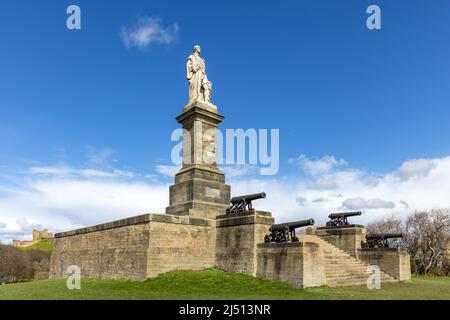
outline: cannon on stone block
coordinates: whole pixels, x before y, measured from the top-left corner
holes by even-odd
[[[260,199],[266,198],[266,194],[264,192],[260,193],[234,197],[230,200],[231,206],[227,209],[226,210],[226,214],[235,214],[239,213],[248,212],[254,210],[252,206],[252,201]]]
[[[388,239],[394,239],[403,238],[403,234],[401,233],[390,233],[382,234],[384,233],[380,233],[378,234],[370,234],[366,235],[366,242],[362,241],[361,242],[361,247],[364,248],[389,248],[391,247],[388,241]]]
[[[348,217],[355,216],[359,216],[362,214],[359,210],[354,212],[350,212],[334,213],[329,214],[328,218],[330,219],[326,224],[327,228],[328,227],[340,226],[349,225],[348,221]]]
[[[314,219],[307,219],[307,220],[278,224],[271,225],[269,229],[270,233],[266,235],[264,239],[265,243],[276,242],[289,242],[287,241],[295,242],[299,241],[295,233],[295,229],[307,226],[314,225]]]

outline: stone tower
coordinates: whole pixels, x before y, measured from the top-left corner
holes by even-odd
[[[224,117],[219,114],[216,106],[210,102],[212,85],[206,78],[206,69],[204,60],[199,55],[199,46],[195,46],[193,55],[188,57],[187,70],[187,77],[189,81],[189,104],[185,106],[182,114],[176,118],[183,128],[183,164],[181,169],[175,176],[175,184],[170,187],[169,207],[166,208],[166,214],[181,215],[186,215],[213,219],[219,215],[223,215],[230,202],[230,186],[225,183],[225,175],[217,166],[217,130]]]

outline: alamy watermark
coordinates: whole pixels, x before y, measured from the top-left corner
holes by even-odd
[[[261,175],[274,175],[278,173],[279,169],[279,153],[280,149],[279,142],[280,136],[279,129],[226,129],[224,134],[216,128],[203,129],[203,124],[199,121],[195,121],[191,130],[179,129],[174,130],[171,136],[171,141],[179,142],[172,148],[171,157],[172,163],[175,165],[203,164],[212,165],[216,164],[221,165],[245,165],[258,166]]]
[[[369,290],[380,289],[381,289],[381,272],[380,268],[376,265],[369,265],[367,269],[367,271],[369,274],[369,276],[367,280],[367,287]]]
[[[79,266],[75,265],[72,265],[67,268],[67,273],[68,277],[66,281],[66,285],[69,290],[73,290],[75,289],[80,290],[81,288],[81,270]]]
[[[377,5],[371,5],[367,8],[366,13],[371,15],[366,19],[366,25],[369,30],[380,30],[381,28],[381,10],[379,6]]]
[[[79,6],[77,5],[70,5],[69,7],[68,5],[66,12],[69,16],[66,21],[66,27],[70,30],[81,30],[81,10]]]

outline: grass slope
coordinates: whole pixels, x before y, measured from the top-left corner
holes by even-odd
[[[28,247],[21,247],[20,249],[25,251],[30,250],[36,250],[49,251],[53,251],[54,243],[52,240],[45,240],[41,241]]]
[[[357,286],[334,288],[325,287],[302,289],[297,289],[285,283],[257,278],[241,274],[228,273],[211,269],[199,271],[175,271],[164,274],[156,278],[142,282],[119,280],[99,280],[83,278],[81,282],[81,290],[67,290],[65,280],[46,280],[0,286],[0,299],[445,299],[450,300],[450,278],[417,277],[407,282],[383,284],[381,290],[368,290],[366,286]]]

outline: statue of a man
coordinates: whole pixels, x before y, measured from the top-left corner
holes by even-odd
[[[189,82],[189,104],[197,100],[209,103],[211,102],[212,87],[212,83],[208,79],[206,73],[206,65],[204,59],[200,55],[201,49],[199,45],[195,45],[193,49],[193,53],[188,57],[186,66],[187,70],[187,78]]]

